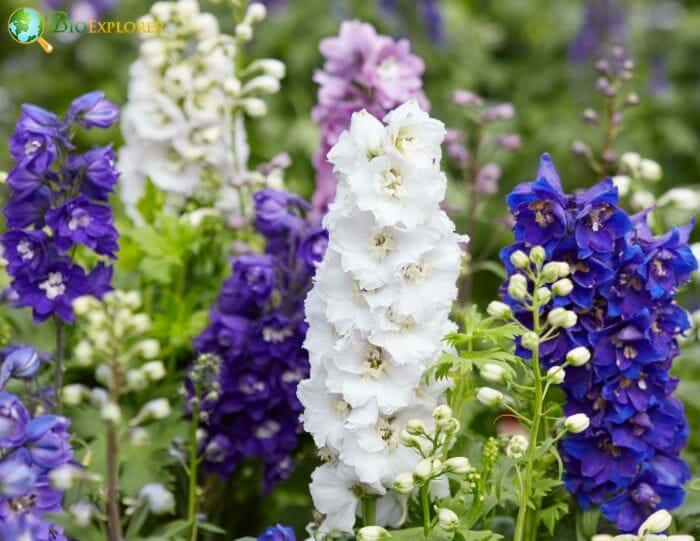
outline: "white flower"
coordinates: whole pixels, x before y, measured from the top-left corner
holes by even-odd
[[[500,301],[493,301],[489,303],[487,309],[487,313],[491,316],[497,318],[506,318],[512,314],[512,309],[506,304]]]
[[[455,327],[449,320],[449,312],[457,294],[455,283],[460,269],[459,237],[447,215],[439,207],[447,182],[439,168],[440,146],[444,130],[442,124],[429,118],[415,103],[403,106],[385,118],[386,125],[366,112],[357,113],[328,155],[340,179],[337,196],[323,222],[329,233],[329,245],[323,262],[318,266],[314,287],[305,301],[309,328],[304,346],[309,350],[311,377],[299,384],[298,395],[305,408],[302,418],[316,445],[325,449],[334,462],[317,468],[311,490],[316,508],[327,517],[321,529],[350,532],[354,525],[359,493],[383,494],[390,487],[409,493],[414,480],[404,472],[413,472],[419,460],[411,435],[437,423],[432,414],[445,390],[445,383],[425,382],[425,371],[439,358],[443,336]],[[406,501],[394,492],[377,500],[377,524],[399,526],[406,516]]]
[[[618,190],[619,195],[623,197],[627,195],[630,191],[631,179],[628,175],[617,175],[612,178],[613,183]]]
[[[87,502],[80,502],[70,505],[69,511],[76,523],[80,526],[87,526],[91,522],[93,514],[94,514],[95,508],[91,503]]]
[[[63,464],[50,471],[49,476],[52,485],[59,490],[67,490],[72,487],[76,479],[79,479],[81,475],[81,469],[70,464]]]
[[[679,209],[686,210],[697,211],[700,206],[700,195],[697,190],[689,188],[673,188],[660,197],[658,201],[659,206],[671,205]]]
[[[171,408],[168,400],[164,398],[155,399],[148,402],[142,407],[137,417],[139,420],[159,420],[169,416],[171,412]]]
[[[106,421],[112,423],[116,424],[120,422],[121,418],[121,410],[119,406],[114,402],[109,401],[105,401],[102,405],[100,412],[101,418]]]
[[[347,532],[351,531],[354,525],[359,503],[356,487],[359,485],[352,468],[339,464],[326,464],[317,468],[312,474],[309,488],[316,510],[325,515],[325,519],[321,526],[322,531],[338,530]]]
[[[566,358],[567,362],[571,365],[577,367],[585,365],[589,361],[591,357],[590,349],[589,351],[585,346],[581,346],[573,349],[568,352]]]
[[[158,341],[154,339],[147,339],[143,340],[137,344],[137,348],[143,357],[147,359],[152,359],[156,357],[160,352],[160,345]]]
[[[453,510],[446,508],[440,508],[437,510],[438,520],[438,527],[443,530],[448,531],[452,531],[456,530],[459,526],[460,522],[459,518]]]
[[[503,382],[506,373],[504,368],[499,364],[487,362],[480,369],[480,373],[481,377],[488,381],[496,383]]]
[[[146,363],[141,367],[141,371],[147,376],[150,381],[159,381],[165,377],[165,367],[161,361],[151,361]]]
[[[387,530],[382,527],[378,526],[366,526],[357,531],[356,541],[380,541],[392,538]]]
[[[627,152],[622,155],[620,160],[622,168],[627,171],[633,174],[633,175],[637,175],[641,164],[641,157],[638,153],[632,152]]]
[[[70,384],[63,387],[61,394],[62,401],[65,405],[72,406],[80,404],[84,398],[86,398],[89,394],[89,390],[86,386],[79,384]]]
[[[552,366],[547,372],[547,380],[553,384],[557,385],[562,384],[564,380],[566,375],[565,369],[560,366]]]
[[[662,170],[660,166],[657,162],[647,159],[642,159],[640,165],[640,174],[643,179],[648,181],[655,182],[659,181],[662,176]]]
[[[157,515],[174,512],[175,502],[173,494],[162,485],[157,483],[150,483],[143,486],[139,493],[139,498],[145,502],[151,512]]]

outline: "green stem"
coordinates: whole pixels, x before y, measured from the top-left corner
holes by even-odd
[[[519,499],[519,508],[517,517],[514,541],[524,541],[528,538],[535,538],[526,535],[526,531],[530,494],[532,490],[535,460],[542,416],[542,408],[544,400],[543,381],[540,364],[539,346],[533,350],[532,365],[535,392],[533,418],[529,436],[529,441],[526,459],[525,481],[521,486],[521,491]],[[539,336],[541,331],[540,324],[539,304],[533,301],[533,331]]]
[[[425,483],[420,489],[421,506],[422,506],[423,522],[424,536],[426,540],[429,535],[431,527],[430,507],[429,494],[429,484]]]
[[[61,391],[63,383],[64,357],[64,349],[63,322],[55,315],[55,341],[56,347],[54,363],[54,396],[56,413],[61,414],[62,410]]]
[[[377,520],[376,515],[376,497],[373,495],[364,495],[362,498],[362,502],[363,518],[365,526],[369,526],[376,525]]]
[[[192,418],[190,428],[189,455],[189,480],[188,503],[188,520],[191,525],[191,541],[196,541],[197,537],[198,522],[197,517],[197,477],[198,463],[197,440],[197,431],[199,424],[200,410],[199,405],[195,403],[192,408]]]

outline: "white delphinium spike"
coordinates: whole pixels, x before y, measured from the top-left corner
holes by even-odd
[[[299,385],[299,398],[305,407],[304,426],[330,461],[314,473],[310,489],[317,509],[326,516],[321,530],[352,531],[362,495],[377,495],[377,519],[380,525],[399,524],[405,514],[395,493],[388,492],[399,474],[413,470],[420,459],[416,450],[401,444],[407,426],[436,426],[432,413],[444,394],[444,386],[424,381],[424,375],[440,356],[443,336],[454,327],[447,317],[458,292],[455,285],[460,266],[459,238],[453,224],[439,206],[445,194],[446,180],[439,167],[444,126],[421,110],[415,102],[408,102],[387,115],[383,123],[365,111],[354,114],[349,128],[328,155],[339,181],[337,197],[323,223],[329,231],[329,246],[305,305],[309,329],[305,345],[310,354],[311,376]]]
[[[259,4],[251,4],[242,35],[233,36],[222,33],[214,15],[200,12],[197,0],[155,3],[146,19],[164,26],[161,32],[143,35],[139,57],[131,67],[128,100],[123,112],[122,127],[125,143],[119,154],[122,190],[121,195],[132,218],[140,219],[136,205],[144,192],[147,179],[168,195],[167,205],[178,210],[187,198],[197,196],[205,202],[226,210],[239,210],[239,193],[232,181],[245,182],[251,174],[247,165],[249,152],[243,116],[260,116],[266,113],[266,104],[259,98],[277,92],[285,72],[284,64],[274,59],[261,59],[239,69],[237,62],[238,51],[253,35],[253,25],[261,21]],[[256,182],[255,190],[268,184]]]

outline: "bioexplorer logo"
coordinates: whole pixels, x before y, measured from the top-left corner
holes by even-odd
[[[8,30],[12,39],[23,46],[38,43],[47,54],[53,52],[53,47],[44,36],[48,33],[113,34],[133,33],[150,34],[162,32],[165,24],[153,21],[123,21],[91,19],[87,21],[72,21],[66,11],[49,11],[42,13],[33,8],[21,7],[12,12],[8,21]]]

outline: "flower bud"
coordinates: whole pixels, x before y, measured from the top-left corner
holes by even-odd
[[[156,399],[146,402],[137,416],[141,420],[159,420],[169,416],[171,412],[171,408],[168,400],[164,398]]]
[[[624,197],[628,194],[630,189],[631,183],[631,178],[626,175],[617,175],[612,178],[613,183],[617,189],[620,196]]]
[[[414,436],[418,436],[426,433],[427,429],[423,421],[418,419],[409,420],[406,426],[406,430],[410,435]]]
[[[508,457],[515,460],[518,460],[525,456],[525,452],[526,453],[529,446],[529,442],[527,438],[520,434],[516,434],[511,436],[506,447],[505,452]]]
[[[121,411],[118,405],[111,401],[106,401],[101,408],[100,414],[102,419],[108,422],[116,424],[120,422],[121,418]]]
[[[498,405],[502,403],[504,398],[503,394],[499,391],[495,389],[487,387],[483,387],[478,389],[476,397],[478,401],[484,405],[489,407],[493,407]]]
[[[431,476],[432,472],[432,465],[430,459],[422,459],[415,467],[413,473],[413,478],[416,483],[421,484],[425,483]]]
[[[517,300],[524,300],[527,296],[528,292],[527,283],[526,277],[520,274],[516,274],[511,276],[509,281],[508,288],[508,294],[513,298]]]
[[[246,114],[252,117],[259,117],[264,116],[267,112],[267,107],[264,101],[258,98],[247,98],[240,101],[240,103]]]
[[[565,310],[564,308],[555,308],[550,311],[547,317],[548,322],[555,328],[565,328],[565,329],[573,327],[577,322],[577,315],[572,311]]]
[[[410,434],[406,430],[402,430],[399,435],[399,442],[406,447],[411,447],[415,448],[419,450],[421,449],[421,442],[419,438]]]
[[[510,259],[511,262],[516,268],[523,269],[528,267],[530,263],[528,256],[521,250],[517,250],[511,254]]]
[[[436,424],[446,432],[450,434],[453,434],[458,432],[460,428],[460,424],[458,420],[453,417],[444,420],[438,421]]]
[[[137,347],[142,356],[147,359],[152,359],[156,357],[160,352],[160,345],[158,341],[154,339],[146,339],[138,343]]]
[[[578,413],[570,416],[566,418],[564,424],[567,431],[573,434],[577,434],[585,431],[589,427],[590,423],[590,419],[586,414],[582,413]]]
[[[105,364],[101,364],[96,367],[95,373],[95,379],[100,383],[108,387],[112,385],[113,381],[113,377],[111,368]]]
[[[655,196],[651,192],[643,190],[633,192],[631,199],[631,204],[634,209],[638,210],[642,210],[650,207],[654,205],[656,201]]]
[[[447,459],[444,465],[447,472],[460,475],[465,474],[470,471],[471,467],[469,460],[465,457],[454,457]]]
[[[79,502],[69,506],[69,512],[75,522],[78,526],[85,527],[91,523],[95,510],[94,506],[88,502]]]
[[[400,494],[409,494],[413,490],[414,486],[414,482],[412,473],[405,472],[398,475],[395,479],[392,485],[392,489],[396,492]]]
[[[137,447],[146,445],[149,440],[149,435],[147,430],[141,427],[136,427],[131,429],[128,433],[129,443]]]
[[[550,301],[552,296],[552,292],[546,287],[540,287],[535,291],[534,298],[538,304],[542,305],[546,305]]]
[[[365,526],[359,530],[356,537],[356,541],[380,541],[392,538],[389,532],[382,527],[378,526]]]
[[[492,362],[486,362],[480,369],[480,374],[482,378],[488,381],[498,383],[503,382],[505,378],[505,372],[504,368],[500,365]]]
[[[129,390],[135,391],[139,391],[144,389],[147,387],[148,381],[146,374],[142,370],[138,369],[128,370],[126,373],[126,383]]]
[[[549,262],[545,264],[542,270],[542,275],[543,279],[547,282],[553,282],[560,278],[563,278],[569,275],[570,271],[570,268],[568,264],[564,262],[558,262]]]
[[[580,346],[571,350],[567,353],[566,360],[571,366],[578,367],[585,365],[591,359],[591,353],[586,347]]]
[[[280,84],[278,79],[268,75],[261,75],[250,80],[243,86],[242,91],[244,94],[251,93],[274,94],[280,90]]]
[[[630,173],[634,176],[638,174],[641,164],[641,157],[638,153],[632,152],[627,152],[622,155],[620,161],[621,167],[626,171]]]
[[[657,162],[647,159],[642,159],[640,165],[640,174],[643,179],[651,182],[655,182],[659,181],[662,177],[662,170],[660,166]]]
[[[85,340],[81,340],[76,346],[74,350],[74,356],[77,362],[81,366],[89,366],[93,364],[94,357],[93,356],[93,349],[90,343]]]
[[[570,294],[573,290],[574,286],[572,281],[566,278],[557,281],[553,284],[552,289],[555,296],[566,296]]]
[[[564,381],[566,373],[565,374],[565,369],[560,366],[552,366],[547,372],[547,380],[553,384],[560,385]]]
[[[512,314],[512,309],[506,304],[502,302],[498,301],[493,301],[489,303],[487,308],[487,312],[490,316],[501,319],[510,317]]]
[[[529,254],[530,260],[538,266],[542,265],[546,257],[546,253],[544,247],[537,245],[531,249]]]
[[[285,77],[286,73],[286,67],[284,63],[276,59],[259,59],[252,62],[248,69],[245,71],[250,72],[260,71],[277,79],[281,79]]]
[[[76,315],[82,316],[87,314],[94,305],[94,298],[88,295],[84,295],[77,298],[73,301],[73,310]]]
[[[146,376],[150,381],[159,381],[165,377],[165,367],[161,361],[151,361],[144,364],[141,368],[141,370]]]
[[[265,19],[267,12],[265,5],[259,2],[252,2],[249,6],[246,13],[245,18],[253,23],[261,22]]]
[[[61,399],[64,404],[70,406],[75,406],[80,404],[84,398],[88,397],[89,390],[86,386],[79,384],[70,384],[63,387],[61,391]]]
[[[235,28],[235,37],[244,42],[250,41],[252,39],[253,33],[252,27],[248,24],[238,24]]]
[[[49,472],[49,478],[54,488],[61,490],[69,490],[74,484],[75,480],[80,477],[81,471],[79,468],[70,464],[62,464]]]
[[[649,533],[654,534],[663,532],[669,528],[672,522],[672,517],[667,510],[662,509],[655,512],[646,519],[639,528],[639,535],[641,536]]]
[[[432,415],[435,420],[439,422],[452,418],[453,414],[452,409],[448,406],[443,404],[436,407],[434,410]]]
[[[454,531],[458,528],[460,523],[459,518],[455,512],[450,509],[446,508],[438,508],[437,512],[438,520],[438,527],[442,530],[450,532]]]
[[[539,337],[536,333],[532,331],[528,331],[521,336],[521,343],[522,347],[531,351],[535,351],[539,346],[540,341]]]
[[[173,494],[168,491],[163,485],[155,483],[150,483],[143,486],[139,494],[139,498],[144,501],[145,501],[150,511],[155,514],[162,514],[172,512],[175,506],[175,502]]]
[[[140,314],[135,314],[131,317],[130,324],[133,331],[137,334],[142,334],[149,330],[151,324],[150,319],[148,315],[144,313],[138,313]]]

